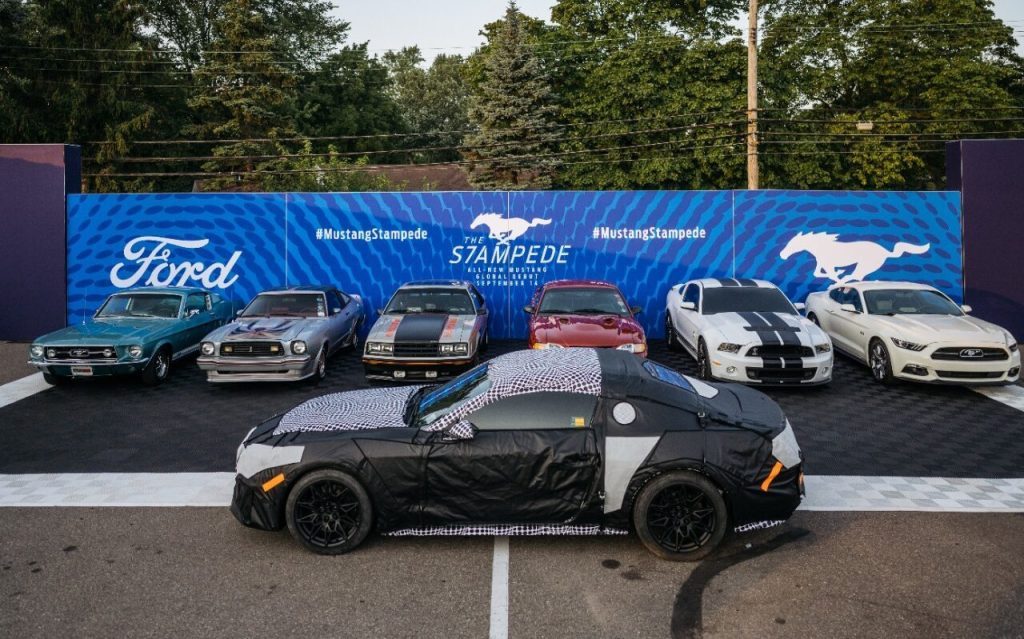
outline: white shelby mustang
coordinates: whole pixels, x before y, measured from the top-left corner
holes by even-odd
[[[752,384],[820,385],[831,381],[833,358],[831,341],[824,331],[799,313],[800,305],[794,305],[775,285],[763,280],[727,278],[705,278],[673,286],[667,294],[665,319],[666,337],[670,348],[687,350],[697,361],[699,377]]]
[[[874,379],[883,384],[899,379],[923,382],[955,384],[1007,384],[1019,380],[1021,359],[1016,339],[1005,329],[969,315],[970,306],[959,306],[947,296],[933,287],[917,283],[873,281],[839,284],[824,292],[809,294],[807,302],[807,317],[818,323],[831,337],[837,349],[870,366]]]

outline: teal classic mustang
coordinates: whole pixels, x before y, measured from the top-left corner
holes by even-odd
[[[41,336],[31,345],[29,363],[41,370],[46,381],[55,385],[77,377],[107,376],[140,373],[143,382],[148,385],[158,384],[167,378],[172,361],[197,351],[202,338],[213,329],[231,320],[233,315],[233,304],[217,294],[198,288],[166,288],[147,287],[126,290],[109,296],[91,320]]]

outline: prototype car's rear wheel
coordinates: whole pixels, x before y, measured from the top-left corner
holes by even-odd
[[[154,354],[146,368],[141,372],[141,379],[143,383],[148,386],[154,386],[159,384],[166,380],[169,375],[171,362],[171,354],[169,348],[162,348]]]
[[[667,345],[670,351],[675,351],[681,350],[681,345],[677,337],[671,317],[670,313],[666,311],[665,320],[665,328]]]
[[[883,342],[877,338],[872,340],[869,346],[869,364],[873,378],[877,382],[883,384],[890,384],[894,382],[891,361],[889,353]]]
[[[286,517],[288,529],[295,539],[307,549],[319,554],[337,555],[351,551],[363,542],[370,530],[372,519],[372,506],[366,491],[356,479],[341,471],[327,469],[310,473],[302,477],[292,489],[286,502]]]
[[[706,345],[702,338],[698,343],[697,362],[697,374],[700,379],[705,380],[710,380],[712,376],[711,371],[711,365]]]
[[[694,561],[702,559],[714,551],[725,535],[728,518],[725,501],[717,487],[705,476],[689,471],[673,471],[654,478],[640,493],[633,510],[634,527],[641,541],[650,552],[663,559],[675,561]]]

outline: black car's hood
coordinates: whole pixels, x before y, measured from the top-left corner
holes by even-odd
[[[710,419],[750,430],[770,438],[782,432],[785,427],[785,416],[778,404],[760,391],[737,384],[726,383],[713,385],[719,392],[712,398],[703,398]]]
[[[404,414],[408,398],[421,386],[409,386],[397,388],[376,388],[329,394],[309,400],[284,414],[273,431],[274,436],[287,433],[367,430],[405,427]]]

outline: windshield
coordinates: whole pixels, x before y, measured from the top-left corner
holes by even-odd
[[[318,293],[299,293],[297,294],[260,294],[248,305],[241,315],[243,317],[322,317],[326,316],[324,296]]]
[[[705,288],[702,314],[707,315],[730,312],[769,312],[791,314],[798,313],[786,297],[779,289],[773,288],[747,287],[721,287],[719,288]]]
[[[140,294],[117,294],[109,297],[97,313],[96,317],[142,317],[177,318],[182,298],[178,295],[167,294],[138,293]]]
[[[418,313],[471,314],[475,313],[472,301],[468,293],[464,290],[440,288],[434,289],[429,288],[401,289],[393,297],[384,312],[402,314]]]
[[[906,314],[935,314],[959,316],[963,314],[961,309],[944,295],[934,290],[897,289],[891,290],[872,290],[864,291],[864,297],[869,314],[885,315]]]
[[[649,360],[645,360],[642,365],[652,377],[661,381],[684,389],[693,392],[694,388],[686,378],[686,377],[677,371],[653,362]]]
[[[539,314],[609,314],[621,316],[630,316],[630,311],[618,291],[610,288],[556,288],[545,291],[538,310]]]
[[[422,389],[410,397],[410,424],[422,428],[428,427],[442,417],[490,388],[491,382],[488,376],[488,364],[483,363],[443,385],[432,389]]]

